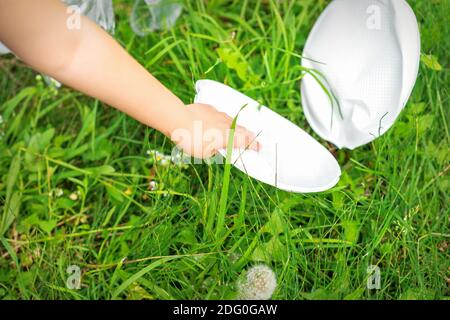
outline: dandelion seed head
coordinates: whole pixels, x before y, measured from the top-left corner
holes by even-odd
[[[267,300],[271,298],[274,291],[275,291],[277,283],[275,273],[268,266],[264,265],[256,265],[248,270],[245,279],[238,284],[239,294],[239,298],[247,300]]]

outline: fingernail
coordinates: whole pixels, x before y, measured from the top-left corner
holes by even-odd
[[[252,145],[252,149],[255,151],[260,151],[261,146],[259,142],[255,141]]]

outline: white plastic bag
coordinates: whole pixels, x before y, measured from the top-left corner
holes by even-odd
[[[320,71],[325,78],[323,83],[335,99],[330,98],[312,75],[306,75],[302,82],[302,104],[307,120],[317,134],[339,147],[352,149],[370,142],[386,132],[392,125],[405,105],[411,93],[417,77],[420,58],[420,35],[415,15],[405,0],[334,0],[324,11],[310,33],[303,52],[302,66]]]
[[[0,55],[9,53],[10,52],[9,49],[0,42]]]
[[[115,30],[115,18],[112,0],[61,0],[69,6],[78,6],[80,9],[82,14],[88,17],[104,29],[110,33],[113,34]]]
[[[130,24],[133,30],[137,35],[142,36],[157,30],[164,30],[172,28],[174,26],[182,11],[182,6],[178,0],[135,0],[130,19]]]

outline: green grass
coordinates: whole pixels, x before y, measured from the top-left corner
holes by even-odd
[[[12,56],[0,57],[0,112],[2,116],[0,148],[0,299],[108,299],[113,298],[204,299],[236,297],[236,280],[249,266],[262,262],[272,267],[277,276],[278,284],[274,299],[346,298],[350,299],[449,298],[449,235],[449,65],[450,8],[448,0],[410,1],[418,17],[422,34],[423,60],[417,83],[409,103],[391,130],[371,144],[351,152],[326,145],[336,156],[343,170],[342,179],[334,189],[321,194],[292,194],[261,184],[232,168],[229,176],[220,165],[163,166],[146,155],[147,149],[170,153],[172,145],[163,135],[94,100],[65,88],[56,93],[35,79],[35,74]],[[299,87],[301,76],[300,57],[308,32],[328,1],[222,0],[186,1],[186,9],[173,31],[151,34],[142,39],[134,36],[127,21],[131,1],[117,1],[118,23],[116,37],[134,57],[187,103],[193,100],[195,79],[209,78],[227,83],[263,103],[312,133],[303,115]],[[80,265],[83,285],[80,290],[69,290],[66,286],[69,265]],[[372,291],[366,288],[368,265],[378,265],[381,271],[381,289]],[[151,180],[157,181],[159,189],[151,191],[148,186]],[[436,68],[433,57],[441,64],[443,70]]]

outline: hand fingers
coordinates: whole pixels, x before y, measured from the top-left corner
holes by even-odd
[[[255,151],[259,151],[260,147],[259,141],[257,143],[255,135],[246,129],[242,127],[237,127],[234,133],[234,135],[233,148],[238,149],[247,149]],[[232,132],[229,133],[232,134]]]
[[[233,148],[238,149],[238,148],[243,149],[247,149],[257,151],[260,149],[260,144],[256,140],[256,136],[251,132],[244,127],[237,124],[234,131],[234,137]],[[233,119],[224,113],[220,113],[222,114],[231,128]],[[226,146],[228,143],[228,138],[226,141]],[[233,132],[230,130],[230,134]]]

